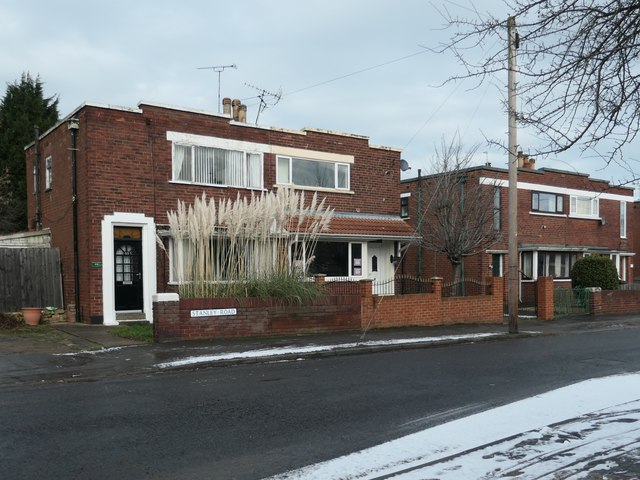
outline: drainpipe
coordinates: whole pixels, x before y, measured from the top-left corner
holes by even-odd
[[[72,210],[73,232],[73,245],[74,267],[75,312],[75,321],[79,323],[82,319],[80,307],[80,289],[78,239],[78,222],[77,199],[77,135],[79,128],[79,120],[75,118],[68,119],[68,128],[71,132],[71,158],[72,180]]]
[[[422,219],[423,215],[422,208],[422,186],[421,169],[418,169],[418,197],[417,201],[418,205],[418,223],[417,227],[418,233],[422,238]],[[418,250],[417,266],[418,272],[418,277],[421,278],[422,276],[422,254],[423,246],[421,241]]]
[[[41,215],[41,207],[40,184],[40,157],[41,159],[39,141],[39,130],[38,126],[34,126],[34,148],[35,152],[34,163],[34,175],[35,209],[35,216],[34,220],[35,226],[35,230],[41,230],[42,226]]]

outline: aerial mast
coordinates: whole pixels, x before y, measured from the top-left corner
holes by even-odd
[[[237,64],[230,64],[232,65],[214,66],[200,67],[197,69],[208,69],[218,73],[218,113],[221,113],[221,74],[225,69],[232,68],[237,69]]]

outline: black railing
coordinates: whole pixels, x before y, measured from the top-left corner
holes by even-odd
[[[451,297],[478,296],[487,294],[489,284],[478,280],[467,279],[467,280],[442,284],[442,297]]]

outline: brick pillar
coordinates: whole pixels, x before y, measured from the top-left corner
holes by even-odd
[[[361,304],[361,328],[371,327],[373,323],[374,308],[372,286],[373,281],[370,279],[363,279],[359,281],[360,298]]]
[[[491,276],[486,278],[486,283],[489,285],[487,295],[491,296],[491,319],[500,322],[503,320],[504,304],[503,296],[504,288],[504,277]]]
[[[554,294],[553,277],[538,277],[536,284],[537,292],[537,317],[541,320],[553,320],[554,316]]]
[[[429,279],[432,285],[432,293],[437,294],[437,298],[441,298],[442,294],[442,282],[443,278],[441,277],[432,277]]]
[[[597,315],[601,314],[603,309],[602,306],[602,291],[594,289],[589,293],[589,313],[592,315]]]
[[[154,341],[157,342],[168,340],[174,337],[174,332],[179,323],[180,302],[178,293],[158,293],[153,296],[153,327]]]
[[[442,285],[443,277],[431,277],[429,280],[431,283],[433,295],[433,302],[434,314],[433,318],[435,318],[437,323],[442,323],[443,318],[442,297]]]

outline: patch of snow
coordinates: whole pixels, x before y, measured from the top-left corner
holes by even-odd
[[[357,342],[325,345],[290,346],[269,348],[235,352],[229,352],[216,354],[192,356],[172,361],[160,363],[154,366],[160,369],[205,363],[224,361],[262,358],[266,359],[285,355],[308,354],[345,350],[360,347],[388,346],[395,345],[428,344],[453,341],[470,341],[492,337],[504,336],[504,333],[482,333],[478,334],[452,335],[447,336],[427,337]]]
[[[310,479],[343,480],[391,478],[405,480],[430,479],[449,480],[464,478],[516,478],[521,479],[588,478],[589,472],[603,473],[629,462],[636,465],[640,459],[640,372],[585,381],[438,426],[338,458],[272,477],[268,480],[303,480]]]

